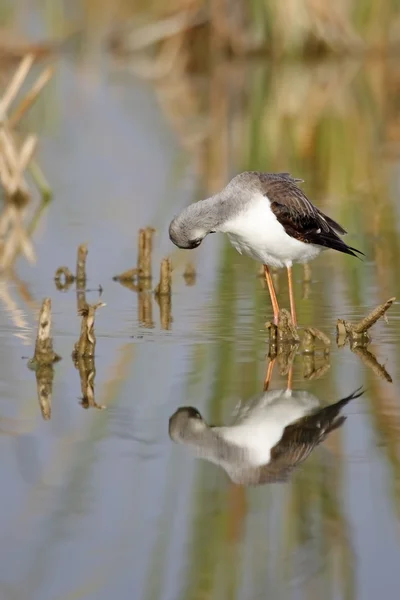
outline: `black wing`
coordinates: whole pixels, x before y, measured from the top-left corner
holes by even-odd
[[[270,483],[287,481],[292,471],[300,464],[305,461],[314,449],[333,431],[341,427],[347,418],[339,415],[344,406],[364,393],[360,387],[351,394],[335,403],[317,410],[286,427],[281,439],[272,449],[270,463],[262,467],[257,472],[248,473],[254,476],[252,484]]]
[[[259,176],[264,195],[271,201],[271,209],[285,230],[288,235],[300,241],[334,249],[341,252],[355,256],[364,254],[362,252],[346,244],[339,236],[347,232],[336,222],[314,206],[297,184],[298,180],[286,173],[272,174],[264,174],[260,173]]]

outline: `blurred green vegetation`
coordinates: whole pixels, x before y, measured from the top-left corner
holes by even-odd
[[[35,9],[41,9],[46,18],[46,24],[61,33],[60,25],[84,24],[90,29],[123,25],[122,37],[128,33],[130,28],[134,30],[151,23],[157,36],[163,29],[162,24],[171,18],[182,19],[178,34],[185,37],[185,46],[188,51],[199,48],[194,42],[198,33],[207,46],[214,51],[218,49],[232,54],[267,53],[272,56],[335,53],[357,53],[372,49],[379,52],[400,44],[400,0],[383,0],[378,3],[373,0],[342,0],[331,4],[323,0],[287,0],[283,2],[267,0],[135,0],[39,0],[35,4]],[[19,16],[32,5],[28,0],[15,0],[14,4],[6,0],[0,0],[0,15],[9,17],[12,12]],[[120,43],[129,49],[131,39],[128,34]],[[199,49],[204,53],[204,44]],[[164,40],[162,33],[159,39]]]

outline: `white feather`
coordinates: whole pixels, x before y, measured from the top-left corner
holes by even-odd
[[[322,247],[302,242],[293,238],[286,233],[284,228],[279,222],[270,207],[270,200],[259,192],[254,197],[253,201],[247,204],[246,209],[227,221],[219,227],[219,231],[226,233],[231,243],[239,253],[243,253],[260,262],[276,268],[290,266],[294,263],[303,263],[312,260],[322,251]]]
[[[289,425],[320,406],[318,399],[307,392],[293,392],[282,390],[267,392],[257,399],[256,403],[251,403],[240,411],[232,426],[215,427],[214,431],[227,442],[242,448],[246,455],[247,460],[254,466],[258,466],[266,464],[270,461],[272,448],[277,444],[282,437],[285,428]]]

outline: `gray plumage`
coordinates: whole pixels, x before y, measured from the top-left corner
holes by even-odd
[[[222,191],[209,198],[190,205],[171,221],[169,235],[172,242],[180,248],[189,249],[197,247],[208,234],[220,231],[230,233],[226,225],[234,218],[247,211],[256,197],[264,196],[277,220],[283,227],[287,235],[301,242],[323,248],[331,248],[355,256],[362,253],[344,243],[339,236],[346,233],[344,228],[313,205],[298,185],[303,180],[292,177],[289,173],[265,173],[254,171],[248,171],[235,176]],[[267,230],[264,235],[269,236]]]
[[[256,398],[250,403],[241,408],[233,424],[228,427],[209,426],[203,419],[200,413],[194,407],[180,407],[169,420],[169,434],[172,440],[190,447],[197,457],[206,459],[222,467],[236,484],[253,485],[287,481],[289,476],[331,432],[343,425],[346,418],[340,415],[341,410],[350,401],[363,395],[361,388],[334,404],[322,408],[318,407],[318,400],[313,396],[305,392],[289,392],[282,390],[267,392]],[[270,460],[264,464],[258,464],[254,452],[254,438],[259,438],[255,444],[262,445],[262,435],[264,431],[266,438],[282,424],[282,411],[277,419],[276,407],[280,406],[281,411],[286,409],[289,402],[289,411],[295,418],[283,427],[280,438],[270,450]],[[268,450],[268,439],[264,440]],[[275,418],[275,423],[269,422]]]

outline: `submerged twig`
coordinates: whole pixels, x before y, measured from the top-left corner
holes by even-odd
[[[54,278],[56,286],[58,290],[67,290],[72,284],[75,280],[74,276],[71,272],[68,267],[62,266],[57,269]]]

